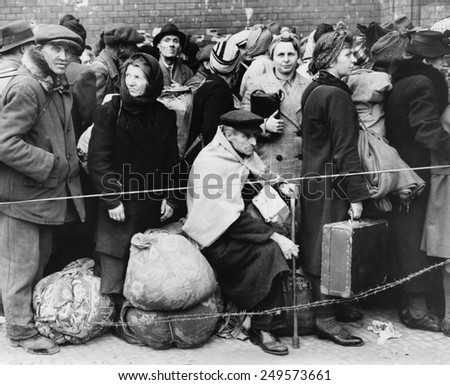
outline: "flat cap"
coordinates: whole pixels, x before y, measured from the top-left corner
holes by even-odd
[[[41,45],[50,44],[60,44],[69,46],[74,52],[80,50],[83,44],[82,38],[77,34],[69,29],[61,25],[39,24],[33,30],[34,35],[36,44]]]
[[[209,61],[211,52],[215,44],[208,44],[200,49],[197,53],[196,55],[196,59],[202,62],[205,61]]]
[[[235,129],[241,132],[248,134],[258,134],[262,132],[260,125],[264,122],[263,118],[251,112],[244,110],[232,110],[222,115],[220,118],[221,123],[227,126],[233,127]]]
[[[145,37],[134,28],[128,25],[122,24],[124,25],[114,25],[107,28],[102,32],[101,37],[106,45],[131,44],[136,44],[144,42]]]

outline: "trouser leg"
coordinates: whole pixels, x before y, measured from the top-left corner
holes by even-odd
[[[282,277],[280,273],[273,280],[271,289],[266,297],[251,310],[255,312],[269,310],[277,308],[284,307],[284,297],[282,287]],[[251,327],[255,329],[268,331],[270,330],[274,330],[286,327],[285,312],[284,310],[279,314],[261,314],[252,316],[251,323]]]
[[[43,270],[51,252],[52,232],[50,226],[39,225],[13,218],[0,214],[0,253],[2,262],[5,267],[2,280],[3,284],[2,293],[6,323],[6,330],[9,337],[16,340],[27,339],[39,333],[34,324],[34,313],[32,307],[32,294],[34,285],[42,278]]]
[[[122,294],[123,290],[126,273],[127,265],[128,260],[117,258],[105,253],[97,252],[97,257],[100,262],[100,267],[101,285],[100,289],[102,294]]]

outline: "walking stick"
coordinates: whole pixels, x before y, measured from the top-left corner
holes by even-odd
[[[293,331],[292,344],[292,348],[299,349],[300,345],[299,343],[298,328],[297,309],[296,307],[297,303],[296,286],[297,288],[296,275],[296,261],[294,256],[292,259],[292,277],[293,299]],[[291,239],[295,244],[295,198],[291,196],[290,200],[291,218]]]

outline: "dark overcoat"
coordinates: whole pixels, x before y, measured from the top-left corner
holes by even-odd
[[[386,136],[392,146],[397,149],[401,158],[411,167],[426,167],[431,165],[431,149],[448,160],[450,152],[450,134],[444,130],[440,121],[440,116],[446,108],[448,91],[444,76],[436,69],[415,59],[409,59],[397,63],[392,69],[392,79],[393,87],[385,101]],[[408,209],[401,209],[399,204],[395,204],[389,219],[390,251],[391,255],[397,262],[397,274],[402,278],[429,265],[430,261],[426,258],[426,254],[420,248],[426,212],[429,188],[421,196],[413,200]],[[407,291],[422,293],[430,288],[429,276],[423,275],[406,283],[404,287]],[[430,170],[418,170],[416,171],[429,186],[430,180]]]
[[[94,124],[88,152],[88,167],[92,181],[98,192],[106,194],[157,189],[169,187],[169,175],[179,160],[176,119],[175,112],[167,109],[162,103],[156,102],[144,112],[134,113],[122,108],[120,96],[114,96],[110,102],[98,107],[94,116]],[[121,259],[128,258],[129,243],[134,232],[143,231],[150,227],[159,227],[161,199],[168,198],[168,194],[146,193],[104,196],[99,212],[96,250]],[[121,201],[124,205],[126,219],[124,223],[114,221],[108,217],[108,210],[117,207]]]
[[[306,177],[344,173],[357,173],[362,171],[357,147],[359,128],[357,112],[351,99],[351,91],[344,83],[326,72],[322,72],[320,77],[306,88],[302,99],[303,121],[303,155],[302,176]],[[348,217],[349,203],[361,201],[370,197],[363,176],[353,176],[342,178],[326,178],[320,177],[303,180],[301,198],[302,222],[300,228],[301,259],[305,269],[308,273],[320,276],[321,272],[321,249],[323,225],[344,220]]]

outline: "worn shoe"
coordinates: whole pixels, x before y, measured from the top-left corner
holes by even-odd
[[[435,332],[442,332],[442,321],[438,317],[431,313],[427,313],[424,317],[420,319],[416,319],[411,316],[410,312],[405,308],[400,314],[400,321],[407,327],[412,329],[416,329]]]
[[[444,335],[448,337],[450,337],[450,321],[448,321],[445,319],[443,319],[441,329]]]
[[[359,337],[355,336],[351,334],[345,329],[341,328],[339,332],[335,334],[327,332],[328,331],[323,330],[316,326],[315,331],[319,339],[326,339],[331,341],[339,345],[348,347],[352,347],[362,346],[365,342]]]
[[[59,352],[59,346],[52,340],[38,334],[30,338],[22,340],[16,340],[10,339],[9,342],[12,347],[21,347],[25,349],[29,353],[39,355],[49,355],[54,354]]]
[[[337,305],[336,313],[335,317],[337,321],[342,322],[356,322],[362,319],[364,315],[360,308],[359,304],[355,303],[345,302]]]
[[[264,352],[271,354],[278,355],[287,355],[289,351],[287,347],[283,344],[281,342],[277,337],[273,336],[270,332],[261,330],[255,330],[251,330],[250,339],[252,343],[260,346]]]

